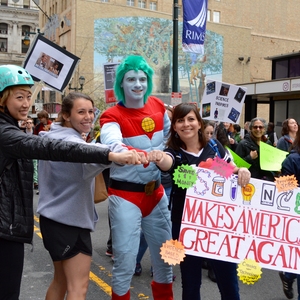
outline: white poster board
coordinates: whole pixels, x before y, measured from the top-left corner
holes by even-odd
[[[281,270],[300,274],[300,188],[287,191],[279,192],[275,183],[256,179],[250,179],[251,187],[242,193],[241,187],[237,185],[237,176],[233,175],[227,179],[217,174],[211,170],[195,167],[198,178],[195,185],[187,190],[179,241],[183,243],[186,254],[239,263],[245,259],[252,259],[258,262],[261,267],[276,270]]]
[[[206,85],[201,103],[200,112],[202,118],[204,119],[217,121],[224,122],[235,123],[239,123],[240,116],[246,95],[246,88],[226,83],[215,81],[209,81]]]

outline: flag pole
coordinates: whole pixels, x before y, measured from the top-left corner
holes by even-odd
[[[179,8],[178,4],[178,0],[174,0],[173,13],[173,67],[172,71],[173,75],[172,82],[172,92],[178,92],[178,12]]]

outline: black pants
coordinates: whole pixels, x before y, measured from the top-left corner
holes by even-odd
[[[19,298],[21,282],[24,260],[24,244],[16,242],[8,241],[0,238],[0,300],[18,300]]]

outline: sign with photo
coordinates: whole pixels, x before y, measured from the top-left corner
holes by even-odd
[[[275,182],[260,180],[251,178],[250,182],[244,187],[237,185],[237,175],[232,174],[229,178],[209,169],[194,166],[197,177],[196,183],[187,190],[179,240],[183,244],[186,254],[239,263],[246,259],[254,260],[263,268],[278,270],[300,274],[299,246],[300,242],[300,190],[297,186],[297,179],[293,176],[284,176],[277,178]]]
[[[24,61],[23,66],[31,75],[35,81],[41,81],[58,91],[62,93],[68,84],[72,76],[79,61],[78,57],[69,52],[47,39],[40,34],[37,34],[30,48],[27,53],[26,57]]]
[[[241,87],[234,85],[216,81],[210,81],[206,84],[204,92],[200,109],[200,114],[203,119],[218,121],[223,122],[235,123],[239,123],[239,119],[244,102],[246,94],[246,88]]]

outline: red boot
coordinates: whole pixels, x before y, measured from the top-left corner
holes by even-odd
[[[154,281],[151,282],[152,292],[154,300],[173,300],[173,294],[172,287],[172,283],[158,283]]]
[[[129,291],[125,294],[121,296],[120,296],[116,294],[112,291],[112,296],[111,300],[130,300],[130,290],[127,290]]]

